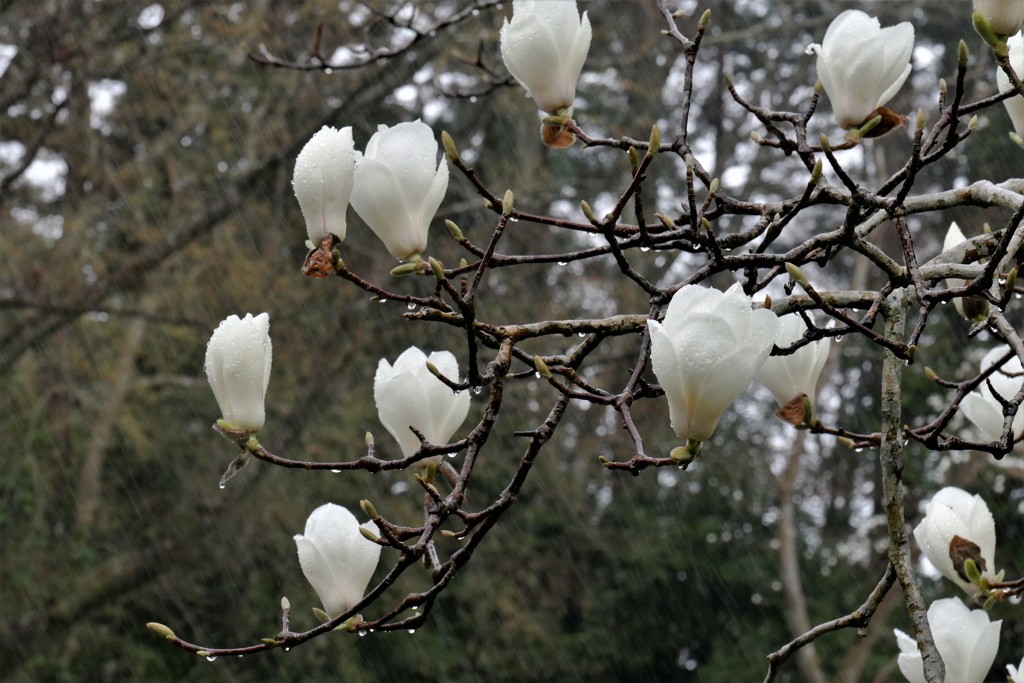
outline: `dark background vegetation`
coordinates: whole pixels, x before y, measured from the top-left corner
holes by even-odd
[[[209,428],[219,413],[202,371],[206,340],[227,314],[270,311],[275,358],[262,443],[296,459],[357,458],[369,429],[385,455],[399,454],[376,419],[371,388],[376,361],[411,346],[462,351],[460,336],[402,319],[403,305],[376,302],[339,280],[310,281],[299,274],[306,232],[289,184],[295,153],[321,125],[353,126],[359,148],[379,124],[422,118],[451,134],[492,191],[514,190],[518,207],[578,217],[581,198],[600,209],[623,189],[629,173],[625,157],[607,150],[548,151],[539,143],[535,108],[516,87],[490,87],[486,74],[468,63],[477,54],[503,80],[496,33],[512,4],[492,6],[392,57],[332,73],[268,68],[248,59],[261,43],[278,57],[307,64],[318,24],[326,56],[342,45],[388,46],[409,36],[355,2],[52,0],[0,2],[0,45],[17,50],[0,79],[0,677],[8,681],[260,680],[429,681],[752,681],[764,678],[765,656],[793,636],[793,584],[783,557],[795,561],[812,625],[857,608],[884,570],[886,542],[873,453],[848,451],[829,438],[803,437],[772,417],[771,397],[755,386],[726,417],[698,462],[687,471],[647,471],[637,478],[604,470],[596,457],[631,448],[615,416],[598,407],[572,407],[569,421],[545,451],[520,499],[416,634],[330,635],[295,650],[211,663],[178,650],[145,630],[146,621],[161,621],[189,640],[219,646],[248,644],[277,632],[280,596],[290,597],[296,627],[311,627],[316,597],[301,575],[292,540],[313,508],[329,500],[353,508],[366,497],[394,521],[416,522],[420,499],[410,473],[309,474],[253,463],[222,491],[216,482],[236,452]],[[728,192],[757,199],[796,194],[806,181],[797,164],[748,141],[756,123],[728,98],[723,73],[754,103],[803,110],[815,79],[813,59],[803,53],[845,4],[831,2],[717,0],[699,65],[691,137]],[[594,25],[593,45],[578,91],[577,121],[595,134],[644,138],[654,122],[670,137],[678,127],[682,61],[653,0],[582,2]],[[604,261],[493,272],[480,296],[481,317],[498,323],[647,311],[643,293],[616,278],[613,263]],[[952,78],[958,39],[972,47],[968,97],[993,93],[995,67],[970,27],[967,1],[861,3],[886,24],[911,19],[918,33],[914,75],[890,107],[934,113],[939,77]],[[1024,570],[1021,469],[1012,456],[998,466],[987,456],[938,454],[910,448],[907,475],[910,520],[920,520],[918,503],[949,482],[983,494],[998,518],[998,564],[1014,577]],[[876,429],[879,351],[848,336],[835,350],[820,402],[821,417],[854,430]],[[864,640],[843,631],[817,643],[818,670],[827,681],[898,680],[891,627],[907,628],[901,601],[886,601]],[[1007,143],[1008,120],[1002,109],[985,112],[974,138],[926,175],[919,191],[1022,174],[1021,152]],[[537,425],[556,397],[529,378],[512,386],[504,420],[488,444],[469,495],[482,503],[501,490],[523,446],[511,433]],[[949,309],[927,337],[907,382],[909,415],[936,413],[923,365],[951,377],[974,368],[987,347],[984,337],[969,350],[965,324]],[[461,256],[440,221],[449,217],[476,240],[487,236],[494,222],[464,178],[456,172],[433,230],[429,252],[449,264]],[[910,135],[905,129],[843,156],[856,177],[869,184],[906,159]],[[393,260],[352,213],[344,261],[368,279],[386,282]],[[920,253],[936,254],[950,219],[974,236],[989,217],[978,209],[914,221]],[[506,233],[503,250],[520,253],[570,249],[578,239],[520,222]],[[648,200],[668,211],[684,198],[680,169],[667,159],[651,168]],[[666,452],[676,445],[661,401],[633,409],[651,452]],[[590,367],[592,382],[622,384],[636,346],[620,339]],[[993,610],[1005,622],[997,669],[1024,656],[1024,623],[1016,606]],[[653,252],[636,264],[651,278],[674,282],[690,271],[689,257]],[[852,259],[817,277],[836,287],[872,287],[867,270]],[[811,211],[792,228],[805,235],[842,218]],[[465,4],[438,0],[415,3],[427,22]],[[692,34],[702,7],[683,1],[683,29]],[[928,577],[927,597],[952,596],[955,587]],[[423,589],[429,577],[412,571],[397,590]],[[783,680],[807,680],[814,674],[792,662]],[[825,103],[815,125],[838,139]],[[395,285],[416,292],[428,285],[412,280]],[[103,93],[121,93],[105,111]]]

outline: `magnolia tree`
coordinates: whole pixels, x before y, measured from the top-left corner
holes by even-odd
[[[750,145],[796,160],[802,169],[791,197],[771,202],[729,195],[691,144],[688,116],[701,44],[712,16],[686,16],[659,0],[665,33],[686,62],[681,125],[675,130],[652,129],[649,137],[597,136],[573,116],[574,93],[591,45],[591,23],[573,0],[515,1],[500,30],[500,55],[508,72],[540,109],[540,136],[521,144],[546,144],[572,159],[598,148],[617,150],[630,174],[610,209],[599,214],[584,200],[574,220],[520,209],[514,192],[485,185],[458,148],[461,141],[418,120],[383,122],[362,151],[356,150],[351,127],[321,129],[294,159],[296,240],[301,209],[309,240],[303,273],[409,306],[394,324],[415,323],[422,341],[395,358],[380,358],[372,390],[381,423],[397,445],[366,435],[365,456],[335,463],[271,453],[258,440],[272,363],[268,313],[224,319],[209,341],[205,368],[222,413],[215,428],[242,450],[221,479],[222,488],[246,462],[318,472],[409,470],[423,490],[423,519],[411,525],[365,499],[358,503],[365,522],[332,500],[313,511],[296,541],[299,565],[323,604],[312,609],[322,623],[305,631],[293,629],[289,602],[283,598],[280,631],[244,647],[193,644],[158,622],[148,626],[184,649],[209,658],[292,648],[336,630],[363,633],[418,628],[516,498],[572,401],[613,409],[628,437],[628,454],[603,456],[593,466],[640,477],[651,468],[682,468],[716,453],[705,445],[734,401],[756,380],[779,402],[778,416],[792,427],[878,454],[888,535],[887,568],[859,609],[808,629],[767,656],[769,682],[796,651],[833,630],[865,628],[888,591],[901,591],[913,630],[889,643],[909,681],[982,681],[998,652],[1000,625],[984,610],[1024,591],[1024,580],[1010,580],[996,562],[994,521],[981,497],[951,487],[937,492],[911,534],[919,550],[962,594],[925,603],[920,587],[901,478],[909,441],[935,451],[978,450],[999,459],[1013,450],[1022,432],[1017,413],[1024,396],[1024,342],[1003,313],[1016,291],[1017,258],[1024,238],[1024,179],[917,192],[921,171],[969,142],[980,111],[1005,105],[1017,129],[1006,143],[1024,145],[1024,88],[1017,74],[1024,74],[1024,1],[974,3],[973,24],[986,43],[1000,94],[977,101],[965,100],[968,47],[961,41],[952,78],[935,84],[939,97],[908,118],[885,107],[910,75],[915,30],[909,22],[887,27],[859,10],[841,12],[808,52],[816,55],[818,83],[802,111],[778,111],[757,105],[729,82],[729,94],[761,124]],[[479,298],[492,269],[611,260],[624,280],[644,294],[650,307],[590,319],[513,321],[495,319]],[[816,390],[833,338],[860,334],[881,357],[879,432],[861,433],[822,420],[815,410]],[[515,471],[493,501],[468,503],[467,492],[491,436],[502,431],[505,389],[523,380],[545,382],[550,392],[550,410],[535,428],[515,433],[524,443]],[[917,347],[939,306],[950,301],[970,325],[969,338],[997,339],[975,374],[945,379],[914,364]],[[970,239],[951,223],[941,255],[922,262],[908,218],[961,206],[1000,207],[1009,218]],[[914,144],[904,165],[876,186],[851,175],[843,152],[874,144],[872,138],[910,128]],[[370,281],[348,267],[344,256],[349,206],[399,262],[385,281]],[[520,221],[590,238],[586,247],[566,253],[501,253],[502,238],[511,223]],[[493,215],[487,239],[470,239],[454,222],[434,219],[451,182],[470,185]],[[885,283],[877,290],[835,290],[815,284],[810,263],[823,278],[851,251],[865,258]],[[903,379],[911,372],[926,373],[945,402],[936,418],[916,424],[901,411]],[[679,445],[667,452],[650,452],[632,415],[638,405],[663,402]],[[614,338],[627,338],[633,349],[619,384],[595,384],[585,371],[597,351]],[[670,283],[652,282],[635,265],[649,252],[687,254],[689,267]],[[643,198],[654,177],[676,178],[683,171],[671,213],[650,213]],[[792,245],[797,219],[812,210],[829,217],[817,233]],[[396,596],[395,581],[404,572],[427,572],[429,589]],[[429,325],[459,329],[465,341],[456,348],[434,349]],[[456,264],[429,256],[431,240],[453,239],[465,253]],[[949,430],[957,411],[974,423],[979,439]],[[897,236],[900,254],[892,257],[876,244],[882,231]],[[540,355],[528,351],[538,339],[561,351]],[[752,217],[747,227],[726,230],[726,218]],[[256,61],[294,68],[264,51]],[[733,282],[724,292],[709,285],[712,276]],[[468,16],[468,9],[443,20],[446,27]],[[951,10],[967,17],[973,9],[964,1]],[[1023,673],[1011,665],[1006,674],[1019,683]],[[472,402],[481,418],[466,425]],[[809,136],[810,122],[830,133]],[[330,70],[328,59],[306,66]]]

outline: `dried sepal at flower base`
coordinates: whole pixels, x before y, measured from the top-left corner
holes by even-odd
[[[963,561],[970,557],[984,577],[995,577],[994,557],[996,542],[995,523],[992,515],[982,498],[955,487],[946,487],[937,492],[926,505],[924,517],[914,530],[913,535],[925,557],[948,579],[954,582],[970,595],[978,593],[980,588],[966,577]]]
[[[791,354],[769,357],[754,376],[773,394],[780,406],[779,416],[793,424],[801,424],[810,416],[807,412],[807,404],[813,404],[818,380],[829,355],[829,338],[823,338],[805,345]],[[779,317],[779,335],[774,344],[781,348],[789,347],[802,338],[807,327],[803,319],[796,312]]]

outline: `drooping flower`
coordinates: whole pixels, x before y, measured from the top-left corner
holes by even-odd
[[[1002,620],[990,621],[988,613],[981,609],[971,610],[958,598],[947,598],[934,601],[927,611],[928,621],[937,649],[945,667],[947,683],[981,683],[985,680],[997,654]],[[910,683],[925,683],[922,656],[914,639],[898,629],[894,629],[899,649],[898,664],[901,672]]]
[[[1020,77],[1024,77],[1024,34],[1018,33],[1007,39],[1006,43],[1009,51],[1009,61],[1015,73]],[[1020,136],[1024,136],[1024,96],[1019,94],[1002,101],[1010,117],[1016,133]],[[1004,92],[1013,88],[1008,77],[1001,68],[997,67],[996,78],[999,91]]]
[[[771,391],[781,408],[800,400],[799,413],[803,414],[802,398],[814,399],[818,380],[828,356],[829,350],[829,338],[823,338],[802,347],[791,354],[779,356],[769,356],[754,376]],[[793,313],[779,317],[779,333],[775,344],[781,348],[789,347],[801,338],[807,328],[799,314]]]
[[[347,223],[346,213],[353,187],[354,170],[357,154],[355,150],[351,126],[338,130],[325,125],[306,144],[297,157],[293,177],[293,189],[306,222],[308,236],[315,248],[330,233],[344,241]]]
[[[736,283],[724,293],[696,285],[687,285],[676,292],[668,307],[663,323],[648,320],[651,340],[651,358],[654,372],[666,394],[669,404],[671,425],[679,438],[703,441],[711,436],[723,412],[747,387],[768,356],[779,332],[779,321],[775,314],[765,309],[751,310],[751,302]]]
[[[830,25],[821,44],[812,44],[807,51],[817,53],[818,76],[833,108],[833,114],[839,126],[845,129],[855,128],[865,123],[894,96],[909,75],[914,38],[914,28],[908,21],[882,29],[878,19],[858,10],[846,10],[837,16]]]
[[[1016,33],[1024,22],[1024,0],[973,0],[974,8],[981,16],[995,33],[1004,36],[1008,36]]]
[[[993,393],[993,388],[1000,397],[1006,400],[1012,399],[1020,389],[1024,380],[1024,370],[1018,357],[1014,355],[977,388],[962,399],[960,406],[962,413],[989,438],[994,441],[1002,437],[1004,418],[1003,407]],[[980,368],[982,372],[988,369],[1011,349],[1005,345],[991,349],[982,360]],[[1020,409],[1015,416],[1012,425],[1012,430],[1015,437],[1024,433],[1024,409]]]
[[[426,363],[430,362],[445,376],[453,380],[459,377],[458,363],[454,355],[447,351],[432,352],[429,356],[414,345],[402,353],[392,366],[385,358],[379,361],[374,381],[374,397],[380,421],[398,442],[405,458],[420,450],[420,441],[409,427],[416,427],[432,445],[445,445],[462,424],[468,413],[470,400],[468,391],[456,393],[428,370]]]
[[[441,203],[448,187],[449,171],[445,158],[438,163],[438,145],[429,126],[418,120],[398,124],[392,127],[381,125],[368,142],[365,152],[358,161],[355,171],[355,183],[351,198],[352,207],[381,240],[393,256],[401,260],[423,253],[427,245],[429,224]]]
[[[996,539],[994,520],[984,500],[978,495],[972,495],[957,487],[946,487],[937,492],[925,508],[925,516],[914,530],[914,536],[923,554],[945,576],[973,596],[978,589],[968,580],[963,567],[966,558],[972,558],[981,575],[991,577],[995,575],[994,558]]]
[[[269,381],[272,359],[272,346],[269,334],[269,314],[262,313],[254,317],[248,313],[243,320],[236,315],[231,315],[220,323],[208,342],[204,367],[210,384],[220,408],[223,419],[235,430],[255,432],[262,428],[265,420],[264,400]]]
[[[560,113],[571,116],[576,85],[588,52],[591,40],[591,26],[586,11],[580,17],[575,0],[513,0],[513,19],[504,21],[500,34],[501,52],[506,67],[540,109],[552,115]]]
[[[1009,683],[1024,683],[1024,659],[1022,659],[1019,665],[1015,666],[1011,664],[1006,666],[1009,680]]]
[[[304,533],[294,536],[301,568],[305,576],[319,597],[327,614],[334,618],[348,610],[362,599],[367,585],[378,563],[381,547],[363,536],[359,531],[360,525],[354,516],[347,508],[328,502],[314,510],[306,521]],[[379,529],[373,521],[360,526],[378,535]]]

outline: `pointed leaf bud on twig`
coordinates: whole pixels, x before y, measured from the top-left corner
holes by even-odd
[[[829,141],[828,137],[825,133],[821,133],[819,139],[821,147],[823,151],[827,152],[831,151],[831,145]]]
[[[372,448],[375,444],[374,435],[369,431],[367,431],[364,436],[364,442],[367,448]]]
[[[211,655],[212,654],[208,651],[204,650],[199,650],[194,653],[198,656],[203,657],[210,657]]]
[[[752,131],[750,135],[752,141],[759,145],[764,142],[764,138],[756,131]]]
[[[389,275],[397,277],[416,273],[419,268],[419,262],[411,262],[409,263],[403,263],[391,270]]]
[[[924,129],[926,124],[926,118],[925,111],[920,106],[917,111],[916,120],[915,122],[916,128],[919,131]]]
[[[1005,283],[1005,287],[1007,291],[1013,291],[1015,288],[1018,270],[1016,266],[1007,273]]]
[[[148,622],[146,625],[151,631],[167,639],[172,640],[176,638],[176,636],[172,630],[164,624],[156,622]]]
[[[443,147],[447,155],[451,160],[455,161],[459,160],[459,153],[453,139],[447,131],[442,131],[441,138]]]
[[[631,171],[635,174],[639,167],[640,161],[638,153],[635,147],[630,146],[627,151],[628,159],[631,167]]]
[[[449,231],[452,237],[458,241],[464,240],[464,236],[461,230],[456,223],[446,218],[445,224]]]
[[[1024,148],[1024,139],[1015,132],[1009,132],[1009,138],[1018,146]],[[978,117],[975,116],[971,118],[973,122]]]
[[[290,601],[286,596],[282,596],[280,603],[281,609],[284,611],[290,610]]]
[[[704,11],[701,16],[699,24],[701,29],[706,29],[711,17],[711,10],[709,9]]]
[[[818,184],[821,178],[823,170],[823,162],[820,158],[815,161],[815,164],[812,170],[811,179],[813,184]]]
[[[708,192],[713,195],[717,193],[719,189],[720,185],[720,181],[718,177],[714,177],[710,182]]]
[[[677,226],[672,218],[664,214],[660,213],[654,213],[655,217],[667,228],[671,229],[675,229]]]
[[[434,275],[437,280],[441,281],[446,280],[443,266],[438,260],[433,257],[428,257],[428,262]]]
[[[598,459],[601,464],[607,466],[610,462],[610,461],[607,457],[602,454],[598,456]]]
[[[651,157],[658,153],[661,141],[661,136],[659,127],[655,123],[652,127],[649,143],[649,147],[646,156]]]
[[[723,72],[723,77],[728,87],[734,87],[734,82],[733,75],[729,71]]]
[[[855,442],[851,439],[847,437],[838,437],[837,440],[838,443],[851,450],[855,448]]]
[[[380,516],[375,507],[368,499],[362,499],[360,502],[360,507],[363,512],[368,515],[371,519],[375,521],[380,518]]]
[[[968,122],[967,127],[968,131],[973,132],[977,125],[979,120],[977,115],[973,115]]]
[[[931,381],[938,381],[939,378],[936,372],[929,366],[925,366],[924,371],[925,377]]]
[[[586,200],[582,200],[580,204],[580,208],[584,215],[587,220],[592,223],[597,223],[597,220],[592,208]]]
[[[787,272],[794,281],[798,283],[801,287],[805,288],[809,287],[809,282],[806,276],[799,267],[794,264],[787,262],[785,266]]]
[[[552,372],[540,355],[535,355],[533,359],[535,369],[546,379],[552,379]]]
[[[364,527],[360,526],[358,529],[359,533],[366,539],[376,543],[380,540],[378,535],[374,533],[368,529]]]
[[[315,617],[323,623],[325,623],[331,620],[331,618],[326,612],[319,608],[313,606],[312,611]]]
[[[505,192],[502,202],[502,215],[507,216],[511,214],[513,208],[514,198],[514,194],[510,189]]]
[[[430,373],[436,377],[440,377],[441,373],[438,367],[429,361],[425,361],[426,368]]]

